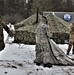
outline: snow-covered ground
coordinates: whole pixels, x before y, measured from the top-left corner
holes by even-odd
[[[30,45],[20,44],[12,43],[10,44],[5,42],[6,47],[5,48],[5,49],[0,52],[0,75],[74,75],[74,66],[55,66],[54,64],[52,68],[46,68],[48,67],[44,68],[43,66],[38,66],[34,64],[36,63],[33,63],[33,61],[35,58],[35,45]],[[66,44],[62,45],[60,44],[58,45],[66,54],[66,51],[68,47],[68,45]],[[7,36],[7,34],[4,30],[4,36],[5,36],[4,40],[6,40]],[[9,42],[10,42],[14,39],[10,39]],[[74,55],[71,55],[71,52],[70,55],[72,56]]]

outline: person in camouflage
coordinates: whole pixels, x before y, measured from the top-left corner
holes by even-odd
[[[69,38],[69,44],[67,52],[67,54],[68,56],[71,49],[72,48],[72,54],[74,54],[74,22],[71,27]],[[72,47],[73,46],[73,49]]]
[[[49,67],[49,68],[53,66],[51,65],[66,65],[66,66],[70,65],[74,65],[74,61],[69,58],[57,45],[50,37],[51,37],[50,34],[50,29],[49,31],[47,21],[45,17],[42,17],[42,22],[37,26],[36,35],[36,48],[35,49],[36,53],[36,57],[34,61],[35,64],[36,62],[36,65],[43,65],[45,67]]]
[[[0,15],[0,51],[2,51],[5,47],[4,41],[3,28],[4,28],[7,33],[12,37],[13,35],[9,28],[8,29],[7,25],[5,25],[2,21],[2,17]]]
[[[48,50],[49,52],[48,48],[49,50],[47,41],[46,37],[47,39],[46,35],[48,35],[50,38],[49,34],[50,34],[48,29],[47,20],[45,16],[42,16],[42,22],[38,25],[36,33],[36,59],[33,61],[37,64],[35,65],[39,65],[43,63],[43,59],[45,60],[46,58],[46,56],[43,56],[45,52],[45,55],[47,54],[47,55],[49,59],[49,54]],[[44,65],[46,67],[52,67],[52,65],[48,63],[49,60],[46,61],[47,62],[44,61],[45,62]],[[44,50],[44,51],[43,52],[43,50]],[[44,57],[45,58],[43,58],[43,57]]]

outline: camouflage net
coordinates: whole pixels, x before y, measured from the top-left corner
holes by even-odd
[[[35,33],[30,32],[26,31],[16,31],[15,40],[14,42],[18,43],[31,44],[35,44]],[[18,35],[18,36],[17,37],[17,35]]]
[[[24,20],[19,23],[18,22],[15,26],[16,31],[16,35],[14,37],[14,42],[20,43],[31,44],[35,44],[35,32],[37,27],[40,22],[42,17],[41,16],[40,14],[39,17],[39,23],[37,24],[35,24],[36,18],[36,14],[33,15],[27,19]],[[70,26],[72,26],[68,23],[64,21],[56,16],[52,14],[51,14],[47,15],[47,17],[49,26],[51,29],[50,28],[52,35],[53,33],[52,38],[56,43],[68,43],[69,36]]]
[[[35,36],[36,32],[35,34],[36,30],[36,29],[41,20],[41,15],[37,15],[39,16],[39,23],[35,24],[36,18],[36,14],[33,15],[27,19],[24,20],[19,23],[18,22],[15,26],[16,31],[16,35],[14,37],[14,42],[20,43],[31,44],[35,44]]]

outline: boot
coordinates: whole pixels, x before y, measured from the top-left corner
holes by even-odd
[[[35,58],[34,63],[38,66],[39,66],[43,63],[40,62],[37,62]]]
[[[52,64],[48,63],[47,64],[43,64],[44,67],[50,67],[48,68],[52,67]]]
[[[71,46],[69,46],[67,52],[67,54],[68,56],[71,49]]]
[[[72,54],[74,54],[74,46],[73,44]]]
[[[72,54],[74,54],[74,41],[73,44]]]
[[[67,55],[69,55],[70,49],[70,47],[67,51]]]
[[[67,55],[69,55],[69,52],[67,52]]]

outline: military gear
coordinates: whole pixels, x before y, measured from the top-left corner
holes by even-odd
[[[69,53],[73,45],[72,54],[74,54],[74,22],[71,27],[69,38],[69,44],[67,52],[67,55],[69,55]]]
[[[36,57],[35,62],[37,63],[41,63],[41,61],[43,65],[44,63],[46,67],[48,65],[49,67],[49,63],[51,67],[51,64],[58,65],[74,65],[74,61],[73,61],[66,55],[65,54],[57,45],[51,38],[50,40],[50,35],[47,33],[50,33],[48,27],[49,26],[43,23],[40,23],[37,28],[36,33],[36,49],[35,47],[36,53]]]
[[[10,32],[9,28],[2,22],[0,22],[0,51],[4,49],[5,46],[4,41],[3,28],[4,28],[11,37],[13,36],[12,32]]]

